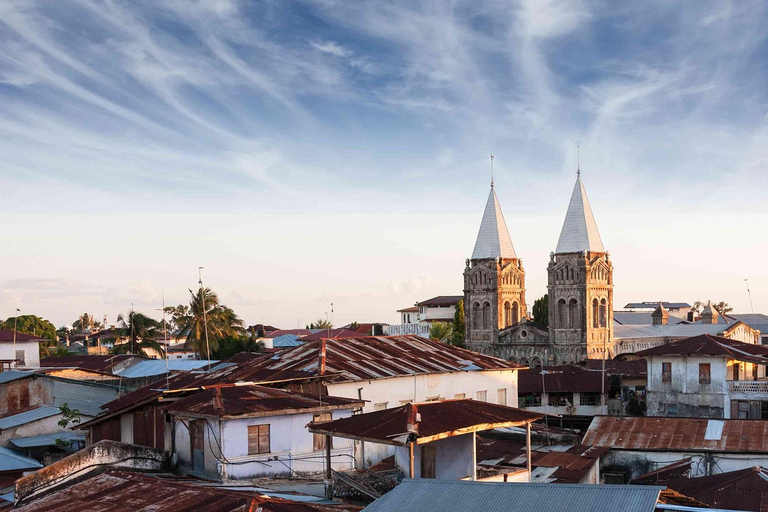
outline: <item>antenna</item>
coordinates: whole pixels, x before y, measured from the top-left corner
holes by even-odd
[[[754,309],[752,300],[751,293],[749,288],[748,279],[745,278],[744,280],[746,284],[747,290],[749,296],[751,311],[753,315],[754,313]]]
[[[162,305],[163,329],[164,333],[165,353],[166,379],[166,389],[170,389],[169,380],[169,356],[168,352],[169,344],[167,333],[166,312],[165,307],[164,294],[164,290],[160,293],[162,293]]]
[[[494,155],[492,154],[490,154],[491,172],[491,188],[495,187],[494,186],[494,169],[493,165],[494,159]]]
[[[580,177],[580,143],[581,142],[577,141],[577,177]]]
[[[202,301],[202,305],[204,326],[206,347],[207,353],[208,367],[208,371],[210,371],[211,362],[210,353],[210,348],[208,336],[207,323],[207,318],[205,302],[205,290],[203,286],[202,277],[202,270],[205,267],[198,267],[199,273],[199,278],[200,292]]]

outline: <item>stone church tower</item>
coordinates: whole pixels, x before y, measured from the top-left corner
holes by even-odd
[[[500,331],[523,321],[527,316],[527,308],[525,300],[525,274],[521,260],[517,257],[492,182],[491,189],[484,212],[479,232],[471,259],[467,260],[464,272],[464,301],[466,324],[465,341],[471,350],[488,354],[495,354]]]
[[[579,362],[587,358],[602,359],[604,347],[608,353],[605,358],[610,358],[613,326],[613,267],[602,241],[579,172],[556,249],[550,256],[548,268],[549,324],[550,344],[554,352],[554,359],[551,363],[559,364]]]

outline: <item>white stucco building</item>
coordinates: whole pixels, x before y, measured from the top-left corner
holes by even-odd
[[[0,329],[0,360],[5,361],[14,361],[12,367],[40,367],[40,344],[45,341],[37,336],[19,333],[12,330],[4,329]]]
[[[173,417],[172,449],[184,469],[198,475],[224,481],[248,479],[264,476],[310,474],[323,472],[325,465],[325,436],[312,435],[305,426],[314,421],[328,421],[349,416],[363,405],[361,401],[326,396],[318,397],[254,385],[244,385],[209,389],[176,401],[167,410]],[[334,441],[331,450],[332,469],[342,471],[354,468],[353,441],[340,439]]]
[[[648,416],[692,417],[746,419],[768,419],[768,380],[765,375],[768,362],[768,347],[709,335],[701,335],[638,352],[647,359],[648,379],[646,400]]]

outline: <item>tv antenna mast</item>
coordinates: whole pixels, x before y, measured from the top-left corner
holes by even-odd
[[[754,313],[754,309],[751,294],[748,282],[748,279],[745,278],[744,280],[746,284],[748,295],[749,296],[751,311],[753,315]]]

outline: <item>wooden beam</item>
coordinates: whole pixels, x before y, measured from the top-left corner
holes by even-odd
[[[528,478],[528,482],[532,482],[532,475],[531,470],[532,472],[531,449],[531,426],[529,422],[526,426],[526,450],[527,456],[526,458],[527,462]]]
[[[411,479],[415,478],[414,473],[414,442],[409,443],[409,464],[410,468],[409,475]]]

